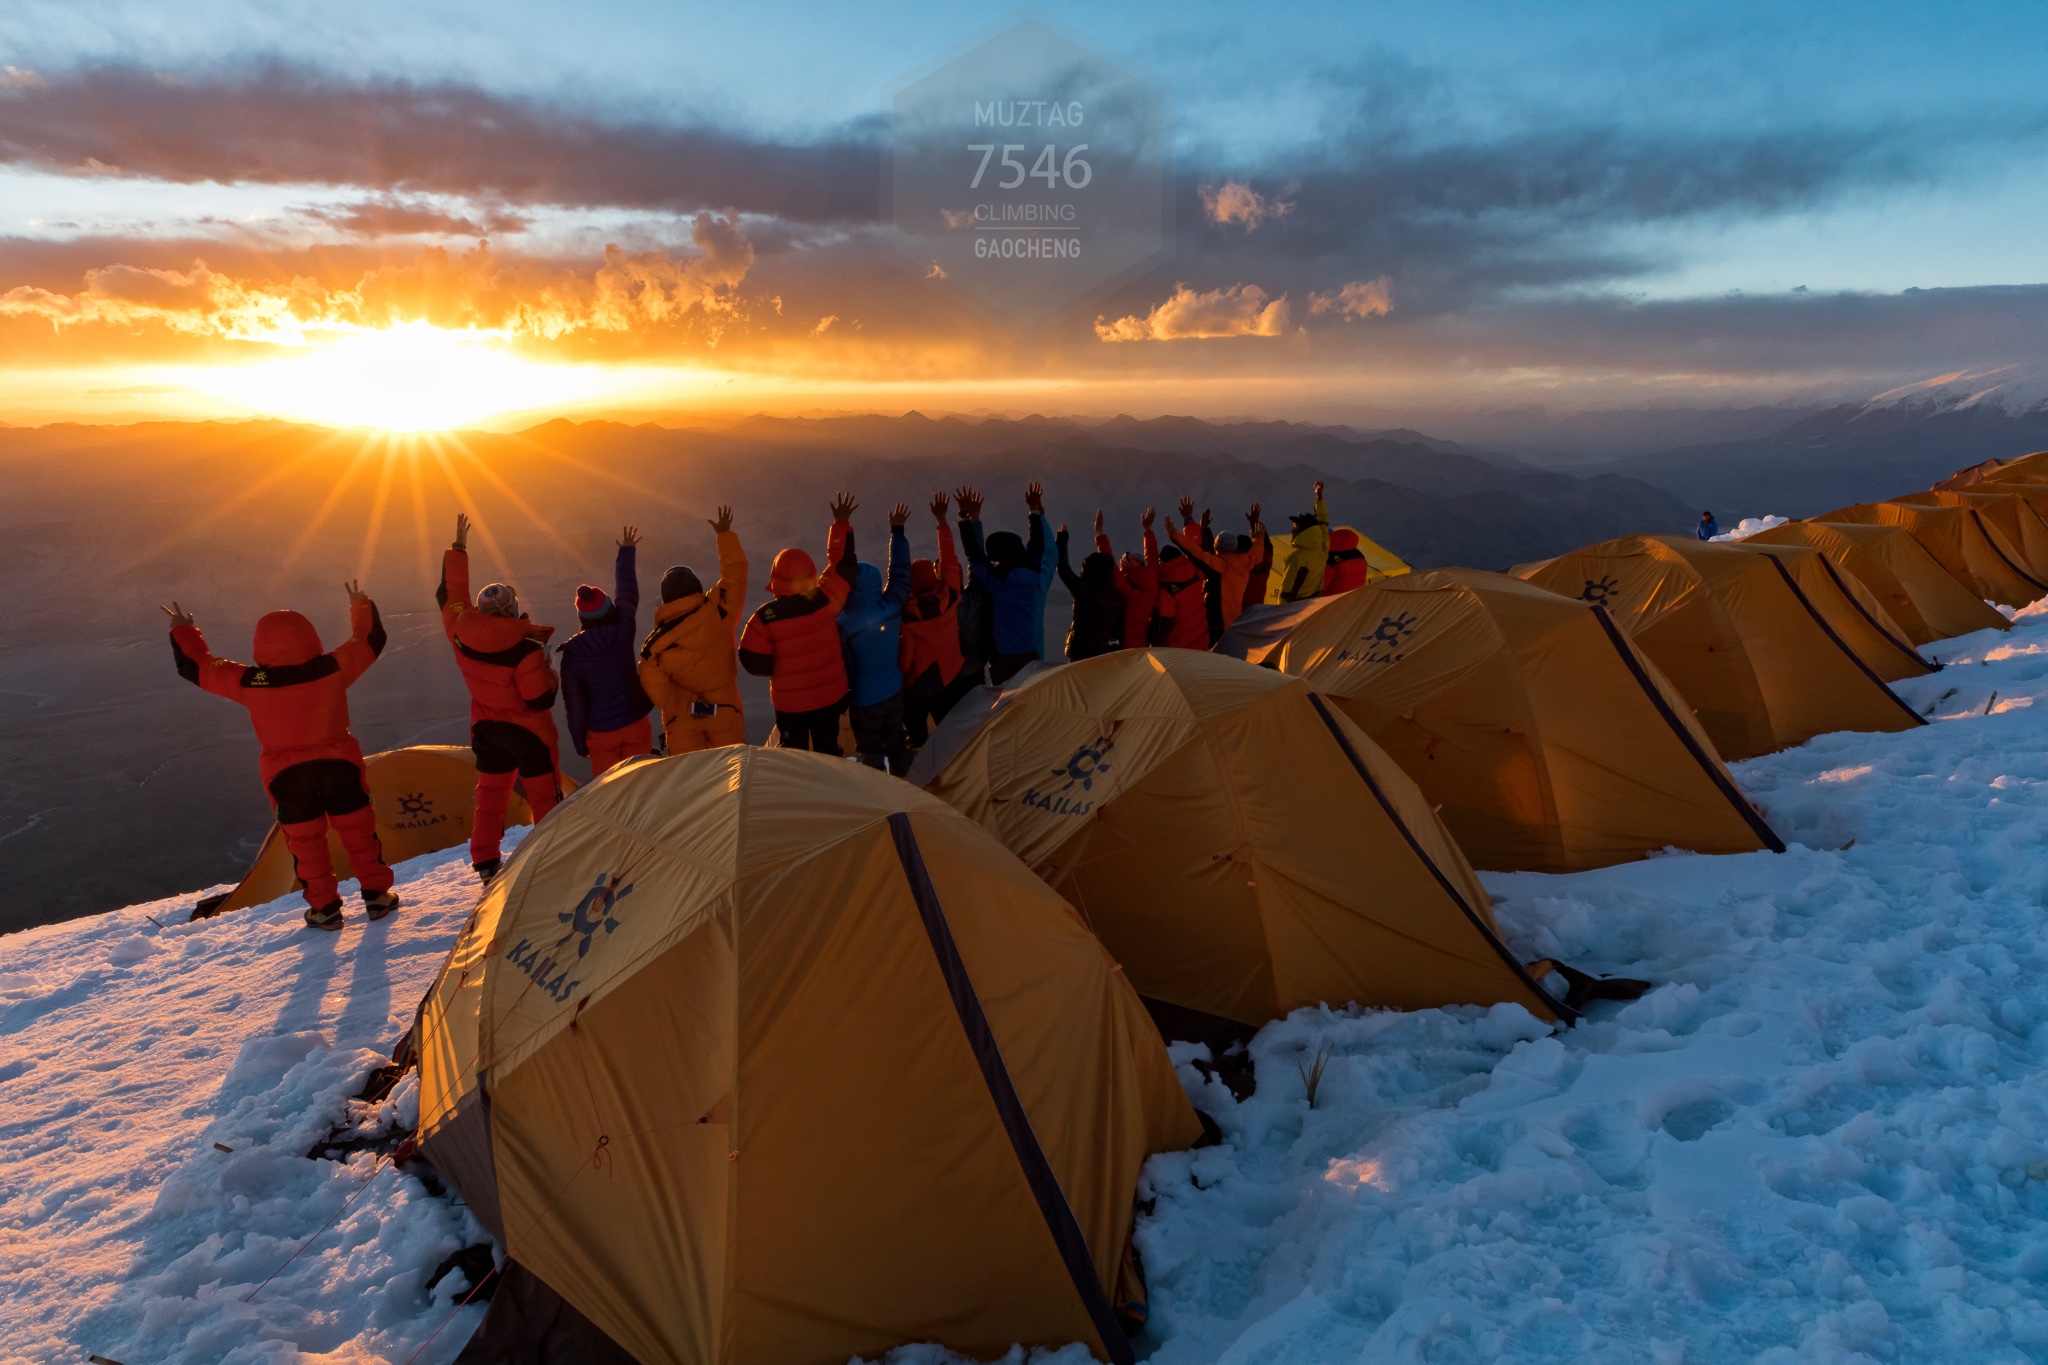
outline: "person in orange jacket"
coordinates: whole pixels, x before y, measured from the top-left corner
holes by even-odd
[[[293,610],[266,613],[255,626],[252,666],[213,656],[192,615],[175,602],[166,607],[177,670],[189,683],[248,708],[261,748],[260,773],[304,890],[306,924],[317,929],[340,930],[344,918],[327,833],[332,827],[347,852],[370,920],[380,919],[401,904],[391,889],[395,877],[383,859],[360,745],[351,733],[346,691],[380,655],[387,638],[374,602],[354,582],[347,584],[352,632],[349,640],[327,653],[311,621]]]
[[[454,545],[444,553],[443,576],[436,593],[447,635],[471,698],[471,742],[478,770],[470,859],[480,878],[487,883],[500,871],[505,813],[516,778],[537,826],[561,798],[558,733],[552,712],[560,681],[548,663],[546,643],[554,627],[535,625],[520,611],[516,592],[509,584],[489,583],[471,602],[466,544],[470,521],[458,513]]]
[[[1330,545],[1321,596],[1330,596],[1364,586],[1370,581],[1370,566],[1361,547],[1359,534],[1351,528],[1335,528],[1330,533]]]
[[[1255,502],[1245,512],[1253,534],[1227,537],[1215,537],[1210,545],[1203,544],[1209,513],[1205,510],[1199,527],[1193,516],[1193,499],[1183,496],[1178,503],[1184,525],[1178,530],[1169,523],[1169,535],[1185,554],[1216,575],[1219,581],[1217,594],[1222,628],[1227,629],[1242,612],[1251,571],[1265,553],[1266,531],[1260,520],[1261,506]]]
[[[799,547],[780,550],[771,565],[768,589],[774,598],[755,611],[739,642],[739,663],[752,674],[770,678],[770,697],[782,746],[843,757],[838,728],[850,691],[837,620],[859,573],[850,518],[858,504],[850,494],[840,493],[833,502],[827,549],[828,571],[820,578],[814,559]]]
[[[640,652],[639,674],[642,687],[661,709],[670,755],[745,743],[745,717],[737,685],[737,652],[748,565],[740,540],[732,530],[733,508],[721,505],[710,523],[716,538],[720,577],[708,593],[692,568],[681,564],[666,570],[661,583],[662,603]]]
[[[1125,618],[1121,641],[1124,649],[1142,649],[1150,647],[1159,591],[1158,548],[1153,528],[1157,510],[1148,507],[1141,517],[1143,555],[1126,551],[1118,561],[1116,581],[1125,603]],[[1098,549],[1105,553],[1113,553],[1107,534],[1098,532]]]
[[[949,502],[946,492],[935,492],[929,506],[936,520],[937,559],[914,559],[911,564],[911,598],[904,608],[900,630],[899,665],[904,681],[905,726],[909,744],[919,748],[928,738],[930,725],[944,718],[955,701],[954,684],[966,669],[957,616],[965,581],[947,517]],[[971,487],[959,490],[964,505],[973,494]]]

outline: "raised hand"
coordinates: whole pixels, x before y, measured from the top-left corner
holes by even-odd
[[[1323,500],[1325,486],[1323,481],[1317,480],[1313,485],[1314,496],[1317,501]]]
[[[910,515],[910,509],[907,503],[900,501],[894,505],[889,514],[889,524],[893,530],[900,530],[907,521]]]
[[[955,492],[955,499],[959,508],[959,515],[966,520],[979,520],[984,499],[972,485],[963,485]]]
[[[1027,488],[1025,495],[1025,499],[1029,512],[1043,516],[1044,510],[1042,485],[1034,480]]]
[[[946,518],[949,504],[948,495],[942,490],[933,495],[930,504],[930,509],[937,522],[943,524]]]
[[[1156,516],[1156,508],[1148,507],[1141,516],[1141,527],[1148,531],[1152,529]]]
[[[173,626],[191,626],[195,624],[195,619],[193,615],[182,608],[175,600],[171,605],[159,607],[170,619]]]
[[[1248,507],[1245,515],[1249,525],[1256,526],[1261,523],[1262,503],[1254,502]]]
[[[1182,496],[1178,503],[1178,511],[1183,522],[1193,519],[1193,510],[1194,506],[1192,498],[1188,496]]]
[[[708,522],[715,534],[723,534],[731,530],[733,522],[733,508],[729,505],[719,505],[715,518]]]
[[[456,520],[456,531],[454,541],[454,547],[458,550],[466,551],[466,544],[471,525],[471,521],[465,513],[458,513]]]
[[[632,547],[641,542],[641,536],[636,527],[632,525],[627,525],[622,528],[622,533],[617,543],[622,547]]]
[[[359,580],[345,582],[344,587],[351,606],[370,601],[368,594],[362,590]]]
[[[1063,541],[1068,539],[1069,535],[1069,529],[1066,523],[1061,523],[1057,529],[1057,535],[1058,539]]]
[[[1104,512],[1098,508],[1095,513],[1093,527],[1095,535],[1099,537],[1103,534],[1105,525]]]
[[[835,521],[849,520],[858,507],[856,498],[849,492],[841,492],[835,496],[831,505],[832,515]]]

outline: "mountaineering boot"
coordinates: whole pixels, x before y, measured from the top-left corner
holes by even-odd
[[[380,919],[400,906],[402,900],[392,891],[387,889],[376,891],[362,891],[362,897],[368,917],[372,921]]]
[[[339,931],[343,926],[344,921],[340,901],[335,901],[321,908],[308,908],[305,913],[305,921],[308,927],[333,931]]]
[[[487,887],[497,875],[502,865],[502,859],[494,858],[482,862],[474,863],[474,868],[482,883]]]

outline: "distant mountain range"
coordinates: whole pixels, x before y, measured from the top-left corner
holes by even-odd
[[[1923,488],[1958,468],[1992,457],[2008,457],[2048,448],[2048,395],[2034,382],[1986,383],[1982,375],[1960,375],[1894,390],[1861,404],[1842,404],[1802,418],[1767,436],[1681,446],[1577,468],[1575,472],[1614,474],[1671,491],[1730,525],[1739,517],[1772,514],[1800,517],[1856,502],[1879,500]]]

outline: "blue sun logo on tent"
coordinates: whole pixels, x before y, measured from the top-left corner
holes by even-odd
[[[559,942],[559,946],[580,935],[578,958],[587,955],[595,936],[601,931],[609,936],[619,926],[614,914],[619,903],[634,889],[632,883],[619,888],[618,883],[622,874],[609,876],[600,875],[573,911],[559,914],[557,919],[570,925],[570,931]]]
[[[1620,587],[1619,583],[1611,577],[1604,575],[1596,580],[1585,580],[1581,595],[1582,600],[1594,605],[1605,606]]]
[[[1085,744],[1077,748],[1063,766],[1051,770],[1051,777],[1067,779],[1061,791],[1068,791],[1078,784],[1083,790],[1091,791],[1094,778],[1110,770],[1111,765],[1104,761],[1104,757],[1114,745],[1113,738],[1105,737],[1092,744]]]

